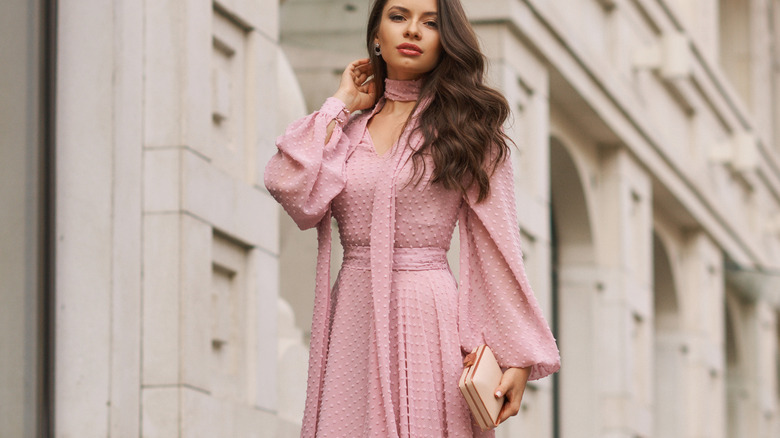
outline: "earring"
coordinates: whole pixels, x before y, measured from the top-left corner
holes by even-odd
[[[374,50],[377,57],[381,56],[381,49],[379,43],[375,43]]]

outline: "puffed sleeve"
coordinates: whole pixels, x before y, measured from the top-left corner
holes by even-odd
[[[276,143],[278,150],[266,166],[264,180],[265,186],[302,230],[316,226],[329,209],[331,201],[345,186],[344,168],[351,140],[344,133],[340,124],[336,124],[326,145],[327,127],[341,112],[346,106],[341,100],[331,97],[326,100],[320,110],[290,124],[284,134],[278,137]]]
[[[458,308],[459,328],[463,352],[471,352],[477,345],[485,343],[492,348],[502,368],[532,366],[529,380],[539,379],[557,371],[560,366],[559,354],[554,338],[528,282],[523,264],[518,224],[516,217],[512,167],[509,158],[500,163],[491,177],[489,195],[483,202],[477,203],[477,188],[471,189],[460,210],[460,284]]]

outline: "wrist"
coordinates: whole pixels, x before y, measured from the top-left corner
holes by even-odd
[[[332,97],[337,99],[343,102],[347,111],[352,113],[354,110],[354,99],[348,93],[338,90]]]

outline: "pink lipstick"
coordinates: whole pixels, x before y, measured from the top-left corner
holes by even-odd
[[[397,49],[401,54],[411,56],[420,56],[423,52],[421,48],[413,44],[409,43],[403,43],[399,45],[398,44]]]

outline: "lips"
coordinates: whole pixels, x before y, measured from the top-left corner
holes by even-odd
[[[413,44],[409,43],[403,43],[397,46],[397,50],[404,55],[415,56],[421,55],[423,52],[421,48]]]

